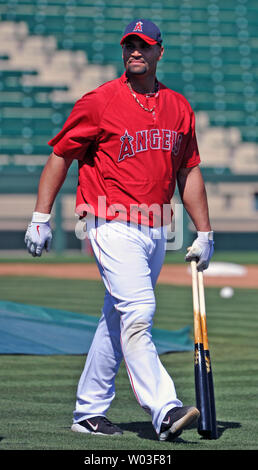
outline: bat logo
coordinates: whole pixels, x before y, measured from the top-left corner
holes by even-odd
[[[210,358],[206,356],[205,359],[206,366],[207,372],[208,374],[211,370],[211,367]]]
[[[195,349],[194,358],[194,364],[197,365],[198,365],[199,361],[199,353],[197,348]]]

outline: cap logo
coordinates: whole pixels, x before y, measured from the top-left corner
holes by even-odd
[[[143,32],[142,27],[143,23],[140,21],[138,22],[137,22],[134,28],[133,32]]]

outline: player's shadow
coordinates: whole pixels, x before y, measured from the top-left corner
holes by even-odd
[[[137,434],[140,438],[157,441],[157,436],[152,425],[150,421],[139,421],[141,422],[123,423],[119,423],[118,425],[122,430],[132,432]],[[222,435],[223,433],[229,429],[237,429],[241,427],[241,423],[237,422],[221,421],[217,421],[218,440]],[[183,434],[172,442],[190,442],[184,439],[184,434]],[[201,439],[205,439],[199,435],[197,430],[196,425],[192,425],[187,429],[192,429],[196,428],[196,435]]]
[[[138,437],[151,440],[157,440],[157,436],[151,423],[152,422],[146,421],[139,421],[141,422],[123,423],[119,423],[118,425],[123,431],[127,431],[132,432],[138,435]]]

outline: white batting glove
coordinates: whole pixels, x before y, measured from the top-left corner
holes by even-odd
[[[214,250],[213,231],[209,232],[203,232],[197,231],[197,237],[194,241],[187,254],[185,258],[185,261],[189,262],[193,260],[198,260],[197,267],[197,271],[202,271],[208,268],[210,260],[213,254]]]
[[[35,257],[37,256],[41,256],[43,249],[46,249],[47,253],[50,250],[52,238],[52,233],[51,228],[49,222],[51,215],[49,214],[43,214],[38,212],[34,212],[32,218],[31,223],[29,224],[26,232],[24,241],[30,254]]]

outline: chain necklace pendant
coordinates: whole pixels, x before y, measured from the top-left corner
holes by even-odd
[[[145,107],[144,106],[137,97],[132,88],[132,87],[128,80],[127,82],[126,82],[129,89],[133,97],[139,106],[145,111],[151,113],[155,110],[156,106],[154,106],[150,109]],[[155,91],[156,92],[159,90]]]

